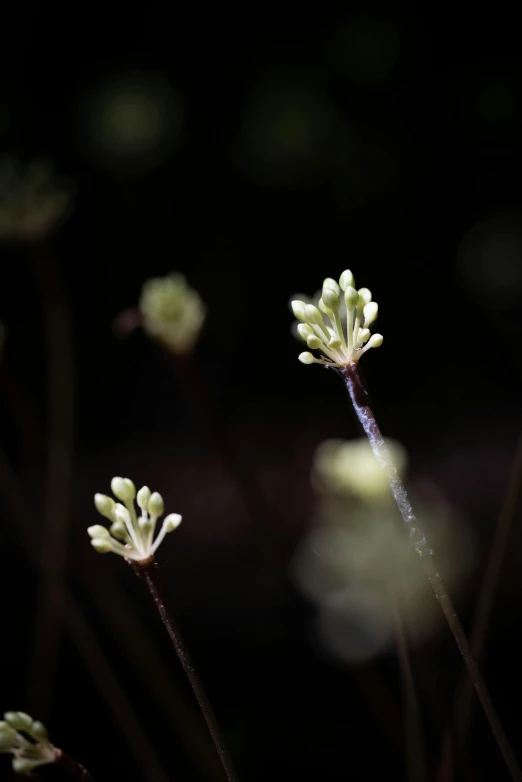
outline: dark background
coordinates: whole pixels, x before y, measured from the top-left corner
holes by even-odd
[[[475,531],[479,552],[475,571],[457,603],[468,624],[520,431],[522,256],[522,68],[517,25],[499,9],[423,16],[398,7],[351,5],[344,9],[244,7],[231,9],[148,4],[139,8],[95,3],[79,7],[31,3],[8,11],[2,27],[0,86],[0,152],[26,160],[45,155],[77,185],[74,213],[51,242],[67,293],[74,329],[75,403],[74,491],[67,579],[169,779],[203,779],[202,756],[214,780],[220,772],[181,675],[141,585],[121,560],[92,554],[84,528],[98,521],[91,502],[94,491],[108,492],[111,476],[122,473],[163,492],[168,510],[184,513],[183,525],[160,549],[161,576],[223,727],[242,780],[380,778],[383,773],[404,774],[399,708],[400,688],[393,651],[367,665],[346,666],[325,653],[316,639],[314,607],[297,593],[287,577],[292,551],[313,519],[314,495],[308,479],[314,448],[324,437],[353,437],[358,433],[342,385],[333,374],[299,364],[287,300],[297,291],[315,293],[323,278],[350,269],[378,300],[384,345],[362,362],[382,429],[408,447],[411,480],[429,478]],[[0,246],[0,316],[6,327],[1,408],[3,450],[38,527],[43,514],[45,452],[38,423],[46,420],[46,348],[34,248],[7,242]],[[144,279],[182,270],[208,306],[209,316],[195,355],[233,451],[256,477],[278,516],[259,534],[218,451],[187,405],[179,375],[140,330],[121,340],[113,332],[114,317],[137,302]],[[55,742],[86,763],[98,779],[158,779],[137,763],[106,690],[96,686],[75,646],[65,633],[59,646],[52,709],[45,717]],[[13,504],[2,496],[0,581],[3,613],[0,709],[34,707],[28,692],[38,578],[20,542]],[[516,751],[520,752],[520,542],[517,514],[490,630],[486,677]],[[108,625],[79,577],[77,561],[101,583],[108,573],[130,598],[170,675],[163,706],[135,670],[120,643],[122,631]],[[415,651],[414,662],[425,722],[432,778],[461,662],[447,633],[443,631]],[[96,96],[121,81],[142,85],[162,117],[157,141],[144,149],[129,148],[117,133],[107,148]],[[474,768],[463,762],[459,778],[505,778],[496,750],[478,708],[467,748]],[[197,744],[191,751],[180,734],[179,721]],[[24,430],[32,444],[31,459],[21,444]],[[32,412],[20,414],[22,396]]]

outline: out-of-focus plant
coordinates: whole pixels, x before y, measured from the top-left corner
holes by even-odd
[[[72,181],[65,177],[56,175],[53,164],[47,160],[32,160],[25,164],[13,157],[5,157],[0,160],[0,241],[11,242],[39,242],[51,236],[70,214],[75,191]]]
[[[405,488],[370,405],[368,393],[358,368],[358,361],[368,349],[382,344],[383,338],[378,333],[371,336],[369,327],[377,317],[378,308],[367,288],[356,289],[352,272],[346,269],[341,275],[338,283],[330,277],[324,280],[319,308],[299,300],[292,301],[293,312],[298,322],[299,334],[311,349],[320,352],[319,359],[309,352],[301,353],[298,359],[305,364],[316,363],[335,370],[344,381],[354,409],[378,463],[386,474],[392,495],[408,532],[411,544],[420,558],[426,574],[456,642],[505,762],[513,780],[521,780],[522,773],[506,736],[472,652],[470,645],[433,558],[433,552],[417,519]],[[347,312],[346,323],[341,322],[340,308],[343,297]]]

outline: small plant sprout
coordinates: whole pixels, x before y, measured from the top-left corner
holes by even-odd
[[[324,355],[318,359],[308,352],[298,357],[305,364],[317,363],[336,368],[345,383],[354,411],[367,438],[377,462],[386,475],[390,490],[406,528],[413,548],[421,559],[424,570],[456,642],[503,758],[513,780],[522,781],[522,772],[505,733],[471,649],[470,645],[434,560],[433,553],[418,522],[405,487],[369,402],[369,396],[358,366],[359,359],[368,349],[383,344],[381,334],[371,336],[369,327],[377,317],[377,304],[372,301],[370,290],[364,288],[355,290],[353,274],[348,270],[342,273],[338,285],[331,277],[325,280],[318,308],[298,300],[292,302],[293,313],[300,322],[299,332],[310,348],[318,350]],[[339,316],[341,290],[346,304],[346,334]],[[331,325],[326,325],[321,312],[327,316]]]
[[[299,322],[298,333],[311,349],[319,351],[322,355],[319,359],[310,352],[304,352],[299,355],[299,360],[305,364],[317,363],[329,367],[342,368],[358,362],[361,356],[371,348],[380,346],[384,340],[381,334],[371,334],[370,327],[377,318],[378,306],[372,299],[371,292],[366,288],[356,289],[353,274],[349,269],[341,274],[338,284],[333,278],[326,278],[323,283],[322,293],[317,306],[300,300],[291,301],[293,313]]]
[[[97,493],[94,499],[96,509],[105,518],[111,522],[111,526],[93,525],[87,531],[94,549],[99,553],[115,553],[130,562],[147,563],[153,561],[156,552],[166,535],[178,527],[182,519],[181,514],[171,513],[165,517],[158,535],[154,538],[157,523],[164,510],[163,496],[156,492],[151,493],[150,489],[144,485],[137,493],[134,484],[129,478],[114,477],[111,482],[112,492],[120,502],[115,502],[111,497]],[[139,517],[136,512],[135,499],[140,512]]]
[[[22,774],[29,774],[37,767],[55,762],[59,752],[49,741],[46,729],[42,723],[34,720],[27,713],[10,711],[4,714],[4,720],[0,722],[0,753],[13,755],[12,767],[15,773]]]
[[[184,354],[192,350],[199,336],[206,317],[206,308],[198,292],[189,286],[184,276],[179,273],[173,273],[165,277],[150,279],[144,283],[139,303],[139,309],[142,326],[148,334],[176,354]]]

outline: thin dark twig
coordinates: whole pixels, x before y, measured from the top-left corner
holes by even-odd
[[[57,750],[57,755],[55,761],[55,765],[59,766],[69,773],[72,776],[84,782],[95,782],[94,778],[84,766],[60,750]]]
[[[483,659],[487,630],[494,603],[495,594],[499,579],[502,565],[510,538],[512,524],[519,498],[522,475],[522,436],[518,444],[511,470],[505,497],[497,522],[484,576],[479,593],[470,637],[471,647],[478,664]],[[472,711],[472,690],[468,677],[463,677],[458,685],[455,703],[455,729],[458,739],[462,742],[468,729]],[[441,768],[439,779],[448,782],[452,779],[453,754],[450,735],[446,731],[441,754]]]
[[[229,782],[238,782],[238,777],[225,745],[217,720],[207,695],[187,648],[173,618],[166,605],[161,593],[154,564],[134,563],[134,569],[137,574],[144,579],[184,671],[188,679],[200,708]]]
[[[433,559],[433,551],[428,547],[426,539],[419,526],[405,488],[389,454],[386,444],[369,403],[368,393],[364,385],[356,364],[350,364],[342,373],[355,411],[361,425],[367,436],[377,461],[386,472],[392,493],[408,532],[411,544],[419,555],[428,579],[446,619],[461,654],[469,675],[506,765],[513,780],[522,780],[522,773],[499,719],[486,686],[471,650],[468,640]]]
[[[74,414],[74,394],[72,324],[58,264],[49,245],[31,247],[33,271],[40,285],[47,347],[47,471],[45,508],[41,547],[41,581],[37,606],[35,640],[29,687],[32,708],[45,718],[49,713],[58,661],[59,628],[59,606],[65,574],[71,499]]]

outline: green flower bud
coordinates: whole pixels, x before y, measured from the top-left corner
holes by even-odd
[[[352,272],[349,270],[345,270],[341,275],[339,281],[340,288],[345,291],[350,287],[355,288],[355,283],[354,278]]]
[[[129,512],[125,506],[119,503],[115,503],[114,516],[115,521],[118,521],[124,524],[130,524],[130,516]]]
[[[142,516],[138,519],[138,525],[140,529],[143,533],[147,533],[151,530],[153,525],[149,518]]]
[[[91,540],[92,547],[99,553],[107,553],[111,551],[111,546],[110,541],[106,538],[95,538]]]
[[[361,328],[363,329],[359,329],[358,336],[358,342],[364,344],[369,339],[370,335],[370,330],[366,328]]]
[[[45,727],[42,722],[38,721],[33,721],[30,731],[30,735],[40,741],[47,741],[48,737],[48,733]]]
[[[166,516],[163,522],[163,526],[167,532],[171,532],[178,527],[182,520],[182,515],[175,513],[173,513]]]
[[[111,489],[114,495],[122,502],[132,502],[136,495],[136,490],[132,481],[128,478],[114,477],[111,482]]]
[[[164,502],[162,496],[158,492],[154,492],[149,499],[148,504],[148,510],[151,515],[156,517],[161,515],[164,510]]]
[[[372,297],[371,291],[367,288],[362,288],[358,290],[359,298],[359,304],[363,307],[371,301]]]
[[[15,730],[27,730],[32,724],[32,718],[27,714],[23,712],[5,712],[4,717],[5,721]]]
[[[358,304],[359,300],[359,294],[352,286],[347,286],[345,293],[345,299],[346,305],[348,310],[354,310]]]
[[[305,310],[306,306],[304,302],[297,300],[293,300],[291,304],[294,315],[299,321],[306,322],[306,317]]]
[[[308,324],[300,323],[297,328],[299,334],[304,341],[306,341],[308,337],[314,334],[312,327]]]
[[[333,290],[338,296],[340,293],[340,288],[338,284],[334,279],[330,278],[326,278],[323,283],[323,298],[324,296],[324,291],[325,289],[329,289]]]
[[[383,341],[383,336],[380,334],[373,334],[368,343],[369,347],[378,347],[382,345]]]
[[[22,757],[12,759],[12,765],[13,771],[18,774],[30,774],[39,764],[38,762]]]
[[[109,537],[109,531],[104,527],[100,525],[93,525],[87,529],[88,535],[92,538],[100,538]]]
[[[307,345],[312,349],[320,349],[321,345],[322,344],[320,339],[315,335],[310,335],[307,339]]]
[[[128,541],[128,533],[125,524],[120,521],[116,521],[110,528],[110,534],[119,541],[126,542]]]
[[[314,363],[316,360],[313,355],[309,352],[303,352],[298,356],[298,360],[302,363],[307,365],[310,364]]]
[[[318,325],[323,325],[322,317],[318,309],[314,305],[310,304],[305,307],[306,322]]]
[[[323,296],[322,298],[326,307],[327,307],[333,311],[338,311],[340,304],[338,295],[333,289],[326,288],[323,292]]]
[[[377,317],[378,311],[378,304],[375,302],[370,302],[365,305],[363,311],[365,328],[374,322]]]
[[[115,507],[115,503],[113,499],[105,495],[97,493],[94,498],[95,506],[98,512],[103,516],[108,519],[112,521]]]
[[[151,495],[151,491],[147,486],[143,486],[137,493],[137,503],[141,510],[146,510]]]

